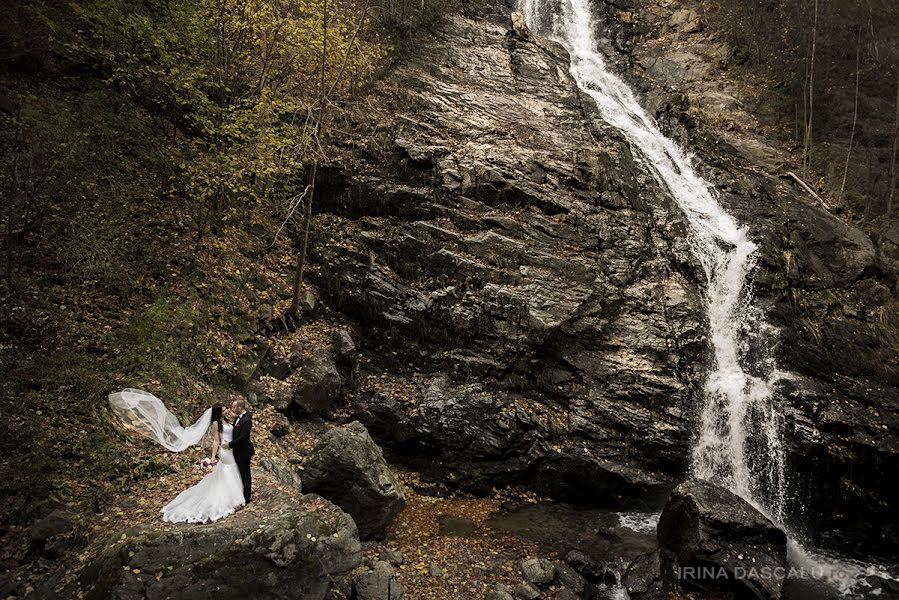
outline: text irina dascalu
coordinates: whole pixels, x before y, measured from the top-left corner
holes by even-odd
[[[820,579],[824,578],[835,579],[847,578],[851,574],[841,569],[828,569],[821,567],[806,568],[765,566],[761,567],[744,567],[738,566],[728,569],[722,566],[682,566],[673,568],[676,577],[681,580],[694,580],[741,579],[751,580],[780,579],[788,578],[795,579]]]

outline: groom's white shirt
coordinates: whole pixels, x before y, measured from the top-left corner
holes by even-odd
[[[238,424],[240,420],[246,413],[246,411],[242,411],[244,412],[241,412],[237,419],[235,421],[234,426],[235,428]]]

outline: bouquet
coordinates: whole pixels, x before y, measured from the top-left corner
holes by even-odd
[[[219,462],[210,458],[204,458],[197,463],[197,466],[204,476],[211,472],[217,464]]]

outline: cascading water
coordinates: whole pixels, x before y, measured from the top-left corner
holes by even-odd
[[[690,244],[703,269],[707,283],[705,296],[714,361],[705,386],[705,399],[698,442],[693,453],[695,476],[719,483],[746,499],[778,522],[782,522],[784,495],[784,463],[778,412],[772,404],[772,384],[777,372],[770,369],[767,379],[747,372],[743,366],[748,330],[758,321],[747,294],[747,280],[753,267],[756,247],[748,238],[746,232],[721,206],[708,183],[699,176],[682,150],[659,130],[654,121],[640,105],[628,85],[607,68],[597,46],[589,0],[522,0],[521,9],[530,30],[561,43],[570,53],[570,72],[580,88],[593,98],[604,120],[619,129],[634,148],[635,154],[680,206],[690,225]]]
[[[677,202],[690,226],[690,246],[703,268],[706,280],[705,300],[714,361],[705,384],[705,403],[701,414],[699,437],[692,456],[694,475],[728,487],[785,529],[785,460],[781,434],[781,416],[774,403],[773,388],[783,374],[777,371],[771,358],[750,367],[745,357],[754,332],[766,329],[765,323],[751,303],[747,284],[753,268],[756,246],[748,239],[746,228],[740,227],[718,202],[710,185],[696,173],[689,158],[674,142],[663,135],[647,112],[642,108],[628,85],[607,68],[594,35],[595,28],[588,0],[519,0],[524,19],[531,31],[560,43],[570,53],[570,72],[579,87],[593,98],[604,120],[621,131],[631,145],[635,155]],[[794,539],[789,544],[790,561],[808,570],[815,570],[848,595],[867,574],[894,579],[883,567],[827,557],[805,551]]]

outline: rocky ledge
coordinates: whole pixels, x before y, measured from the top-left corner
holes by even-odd
[[[38,598],[136,599],[149,598],[238,599],[255,598],[315,600],[325,598],[335,579],[356,567],[361,561],[361,546],[354,520],[330,502],[316,495],[300,495],[279,490],[267,476],[258,472],[258,493],[250,506],[218,522],[202,525],[141,524],[117,532],[104,542],[96,556],[70,581],[54,577],[33,595]]]

